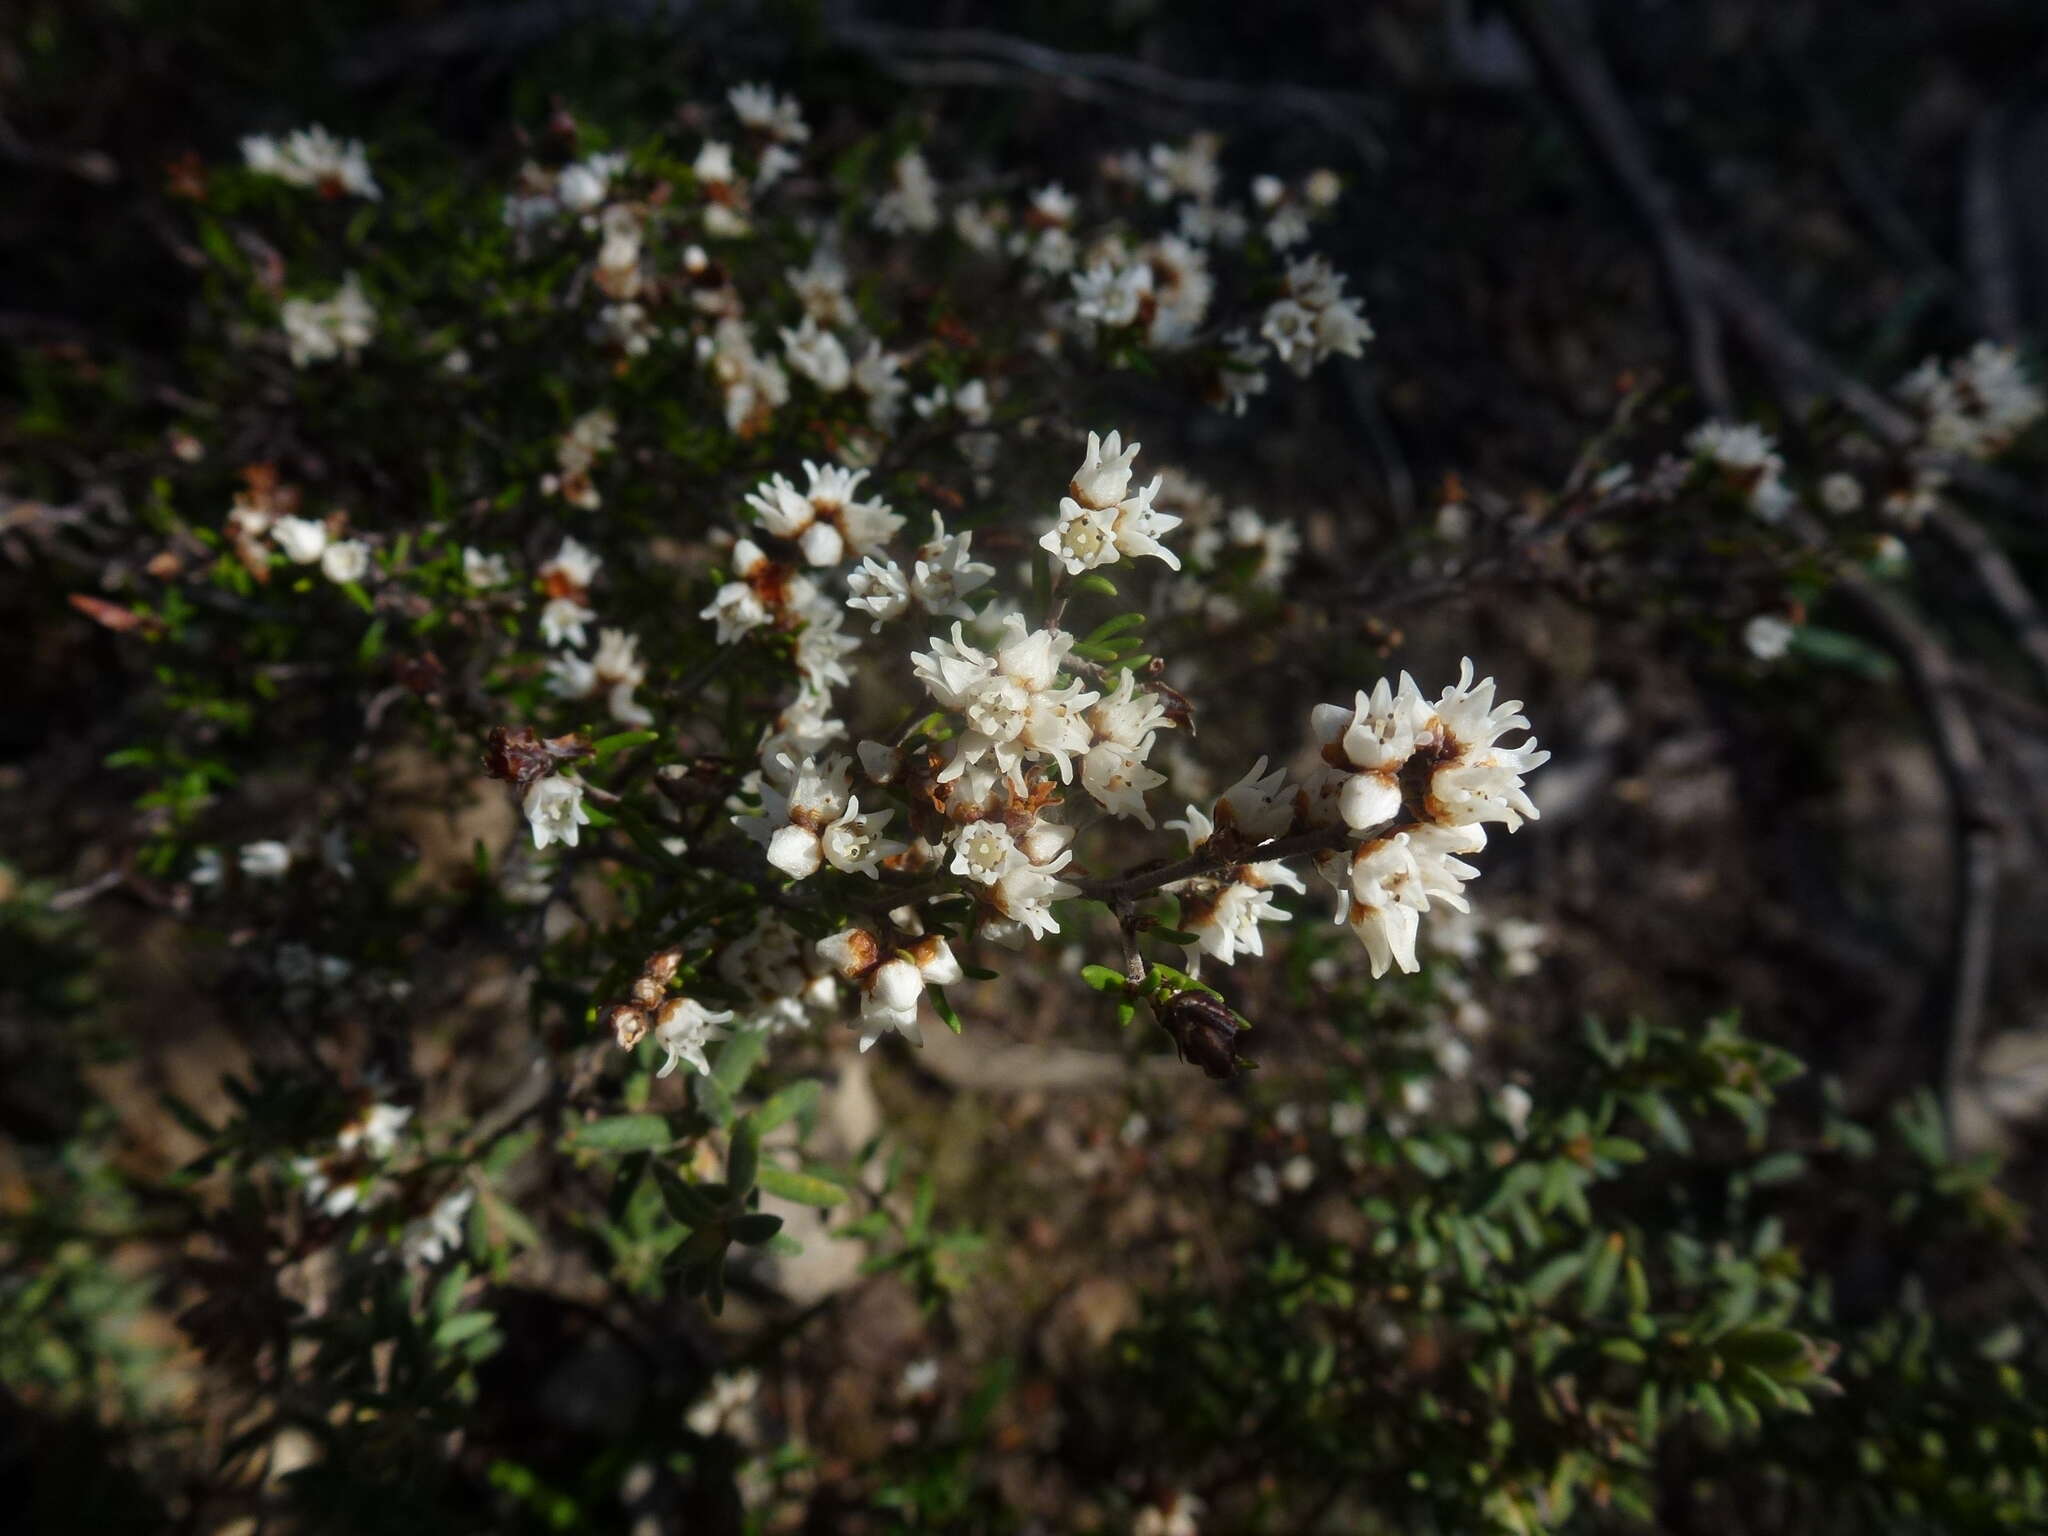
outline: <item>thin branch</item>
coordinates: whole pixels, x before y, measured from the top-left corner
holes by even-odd
[[[1699,270],[1698,253],[1678,217],[1674,197],[1655,173],[1621,95],[1593,41],[1559,15],[1550,0],[1508,0],[1507,8],[1559,94],[1563,96],[1655,246],[1672,314],[1684,341],[1692,379],[1711,415],[1733,416],[1733,395],[1722,354],[1719,323]]]
[[[848,15],[827,24],[836,41],[869,54],[885,71],[922,82],[1048,89],[1079,100],[1129,102],[1133,94],[1184,107],[1277,113],[1306,120],[1348,143],[1365,163],[1378,164],[1385,147],[1364,120],[1379,104],[1364,96],[1289,84],[1254,84],[1178,75],[1137,60],[1114,55],[1064,52],[1018,37],[978,28],[924,29],[864,21]]]
[[[2002,187],[2003,115],[1995,108],[1982,114],[1969,139],[1963,171],[1960,237],[1981,324],[1986,334],[2001,342],[2011,343],[2019,337],[2021,308],[2013,236]]]
[[[1143,865],[1115,876],[1076,882],[1084,898],[1104,901],[1114,910],[1119,902],[1134,899],[1179,881],[1211,875],[1241,865],[1291,859],[1302,855],[1337,849],[1354,840],[1367,841],[1397,827],[1401,823],[1394,821],[1359,835],[1342,825],[1302,832],[1234,852],[1218,851],[1197,853],[1167,865]]]
[[[1973,568],[1979,585],[2012,629],[2042,688],[2048,689],[2048,623],[2010,559],[1978,523],[1950,506],[1940,505],[1929,512],[1924,525],[1941,538]]]

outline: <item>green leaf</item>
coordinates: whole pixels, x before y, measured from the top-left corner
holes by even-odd
[[[1626,1244],[1619,1234],[1609,1234],[1600,1240],[1587,1270],[1581,1305],[1588,1314],[1597,1314],[1604,1309],[1617,1279]]]
[[[648,1114],[633,1114],[610,1117],[574,1126],[570,1139],[576,1147],[612,1153],[624,1153],[662,1149],[672,1144],[674,1137],[663,1116]]]
[[[780,1216],[764,1213],[754,1212],[735,1217],[731,1224],[732,1237],[739,1242],[753,1247],[767,1242],[779,1233],[784,1221]]]
[[[1147,614],[1133,611],[1118,615],[1105,622],[1085,637],[1086,642],[1099,644],[1139,628],[1146,622]]]
[[[488,1312],[478,1311],[458,1314],[447,1319],[436,1328],[433,1335],[433,1342],[437,1347],[448,1349],[484,1332],[494,1324],[494,1315]]]
[[[593,744],[594,761],[601,762],[618,752],[660,740],[660,733],[653,730],[635,730],[618,733],[601,738]]]
[[[793,1119],[809,1114],[818,1102],[823,1086],[819,1079],[803,1079],[785,1086],[770,1097],[753,1116],[763,1136]]]
[[[1524,1287],[1531,1299],[1539,1304],[1547,1304],[1584,1269],[1585,1255],[1578,1253],[1559,1255],[1541,1267]]]
[[[1806,1161],[1801,1154],[1791,1151],[1783,1151],[1760,1160],[1751,1171],[1749,1177],[1754,1184],[1764,1186],[1787,1182],[1800,1176],[1806,1170]]]
[[[1077,590],[1105,596],[1114,597],[1118,595],[1118,588],[1110,579],[1094,571],[1090,571],[1074,579],[1072,584]]]
[[[812,1174],[787,1169],[771,1163],[763,1163],[758,1171],[758,1185],[765,1193],[806,1205],[827,1208],[841,1205],[849,1198],[846,1190],[837,1184]]]
[[[926,992],[935,1011],[952,1032],[959,1036],[964,1028],[957,1012],[950,1003],[941,987],[934,985],[927,985]]]
[[[760,1132],[751,1115],[741,1118],[733,1130],[728,1153],[727,1172],[732,1202],[739,1203],[753,1189],[760,1162]]]
[[[1088,986],[1100,992],[1123,991],[1128,989],[1129,983],[1123,972],[1117,969],[1099,964],[1090,964],[1082,966],[1081,977]]]
[[[705,1196],[698,1188],[682,1179],[676,1171],[665,1163],[656,1160],[651,1166],[666,1208],[677,1221],[693,1229],[708,1226],[716,1220],[719,1213],[717,1204]]]

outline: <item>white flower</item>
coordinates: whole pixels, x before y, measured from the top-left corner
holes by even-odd
[[[1282,863],[1268,862],[1239,869],[1239,878],[1220,885],[1212,881],[1185,882],[1181,889],[1181,927],[1197,939],[1189,956],[1210,955],[1223,964],[1233,964],[1238,953],[1264,954],[1259,923],[1289,921],[1293,915],[1276,905],[1272,887],[1277,884],[1299,891],[1304,888],[1299,877]]]
[[[1422,744],[1430,723],[1431,710],[1411,678],[1404,672],[1396,689],[1380,678],[1370,694],[1360,689],[1352,707],[1317,705],[1311,714],[1311,727],[1326,767],[1312,786],[1316,810],[1326,821],[1332,812],[1355,832],[1367,832],[1397,815],[1402,803],[1401,770]]]
[[[858,1026],[862,1031],[861,1050],[865,1051],[891,1029],[900,1033],[914,1045],[921,1045],[921,1031],[917,1017],[918,1003],[927,985],[948,986],[964,976],[944,937],[935,935],[912,940],[907,948],[886,954],[876,934],[865,928],[849,928],[818,942],[817,953],[844,979],[856,985],[863,995]]]
[[[1052,903],[1079,895],[1080,888],[1057,877],[1073,858],[1069,845],[1074,829],[1061,823],[1038,821],[1015,841],[1024,861],[1011,863],[988,890],[988,897],[1000,918],[983,924],[982,935],[1015,948],[1026,934],[1038,939],[1061,930],[1052,910]]]
[[[523,807],[530,824],[536,849],[543,849],[558,841],[570,847],[577,847],[580,827],[589,823],[589,816],[583,804],[583,787],[579,781],[551,774],[534,782],[525,795]]]
[[[1204,1500],[1185,1492],[1175,1492],[1162,1504],[1148,1504],[1140,1513],[1132,1528],[1133,1536],[1200,1536],[1197,1518],[1205,1508]],[[1264,1171],[1270,1180],[1272,1170],[1261,1165],[1256,1171]],[[1260,1202],[1266,1204],[1277,1203],[1277,1194],[1273,1199]]]
[[[809,129],[803,119],[800,105],[793,96],[779,96],[767,85],[746,83],[733,87],[728,93],[728,100],[741,123],[748,128],[784,143],[803,143],[809,138]]]
[[[870,216],[876,227],[888,233],[927,232],[937,228],[940,218],[936,187],[923,156],[914,150],[899,157],[893,165],[893,188],[876,201]]]
[[[243,845],[238,854],[238,866],[245,876],[256,879],[280,878],[287,872],[292,861],[290,850],[284,843],[274,840],[260,840]]]
[[[1971,458],[1990,458],[2041,417],[2044,411],[2044,397],[2023,373],[2015,349],[1984,340],[1946,368],[1931,357],[1902,382],[1897,392],[1927,419],[1927,442],[1939,451]]]
[[[376,315],[355,274],[349,273],[339,289],[323,300],[297,298],[286,300],[279,310],[291,359],[296,368],[339,357],[351,362],[373,336]]]
[[[869,397],[869,419],[876,428],[885,430],[893,424],[909,386],[900,376],[901,359],[883,350],[878,341],[870,339],[867,349],[853,369],[853,386]]]
[[[954,231],[970,249],[985,255],[995,254],[999,249],[1001,233],[997,218],[991,211],[973,203],[963,202],[956,206],[953,217]]]
[[[1099,697],[1076,681],[1055,689],[1054,678],[1074,640],[1070,634],[1028,629],[1021,617],[1013,614],[1006,618],[1004,640],[991,657],[966,643],[956,622],[951,643],[935,636],[928,652],[912,654],[914,672],[941,704],[964,715],[968,728],[956,742],[953,760],[939,775],[940,782],[953,782],[970,765],[992,757],[995,768],[1020,788],[1022,763],[1047,754],[1055,759],[1063,780],[1072,781],[1072,754],[1087,751],[1091,735],[1083,712]]]
[[[471,546],[463,549],[463,578],[470,586],[481,589],[503,585],[509,578],[509,570],[504,554],[485,554]]]
[[[1838,515],[1853,513],[1862,505],[1864,494],[1861,483],[1852,474],[1839,471],[1826,475],[1819,487],[1820,500],[1827,510]]]
[[[590,586],[602,564],[602,559],[572,537],[565,537],[555,556],[540,567],[537,573],[552,593],[563,591],[574,593],[584,591]]]
[[[591,663],[591,689],[604,689],[608,695],[608,709],[613,718],[621,724],[643,727],[652,724],[652,714],[633,699],[634,690],[645,681],[646,671],[637,654],[637,638],[620,629],[606,628],[600,631],[598,646]]]
[[[1515,1084],[1506,1084],[1497,1092],[1495,1099],[1496,1111],[1508,1126],[1512,1135],[1519,1139],[1525,1134],[1528,1119],[1533,1107],[1533,1098],[1527,1090]]]
[[[539,622],[544,643],[552,647],[567,644],[582,645],[586,640],[584,625],[595,617],[594,611],[569,596],[551,598],[543,607]]]
[[[1251,397],[1265,393],[1269,383],[1264,368],[1267,351],[1265,343],[1240,328],[1225,333],[1222,340],[1226,355],[1218,374],[1212,402],[1236,416],[1244,416]]]
[[[760,1378],[752,1370],[716,1377],[709,1392],[692,1407],[686,1416],[687,1427],[696,1434],[707,1438],[723,1429],[730,1431],[736,1428],[746,1416],[758,1392]]]
[[[804,626],[797,632],[794,661],[806,687],[821,694],[833,687],[847,685],[851,680],[844,660],[861,649],[859,638],[843,633],[844,614],[836,609],[808,612]]]
[[[699,181],[715,186],[730,184],[737,179],[730,145],[720,141],[708,140],[702,145],[691,169]]]
[[[1548,936],[1548,930],[1542,923],[1509,917],[1500,919],[1493,927],[1494,939],[1501,952],[1503,972],[1511,978],[1533,974],[1540,966],[1540,951]]]
[[[1155,510],[1152,504],[1164,480],[1158,477],[1136,494],[1130,494],[1131,464],[1140,446],[1134,442],[1126,448],[1115,431],[1104,440],[1090,432],[1084,462],[1071,481],[1056,524],[1038,542],[1072,575],[1122,559],[1152,556],[1178,571],[1180,559],[1158,542],[1159,536],[1180,525],[1180,518]]]
[[[1407,973],[1419,969],[1415,948],[1421,914],[1437,899],[1456,910],[1466,905],[1459,891],[1462,883],[1478,871],[1455,857],[1457,853],[1478,851],[1484,844],[1483,827],[1446,827],[1424,824],[1358,846],[1348,855],[1319,856],[1318,864],[1339,888],[1340,920],[1347,921],[1366,949],[1374,978],[1382,976],[1391,965]]]
[[[1294,790],[1288,785],[1284,768],[1266,772],[1267,758],[1261,755],[1250,770],[1216,800],[1212,815],[1204,815],[1195,805],[1188,806],[1186,820],[1167,821],[1166,827],[1185,830],[1190,852],[1199,852],[1218,830],[1235,829],[1255,845],[1285,834],[1292,824],[1294,813]]]
[[[1374,333],[1355,299],[1342,295],[1345,279],[1319,257],[1310,257],[1291,265],[1286,276],[1287,296],[1267,307],[1260,331],[1277,356],[1299,376],[1307,377],[1315,365],[1332,355],[1359,356]]]
[[[410,1107],[378,1102],[367,1106],[337,1132],[336,1145],[343,1154],[352,1154],[360,1149],[377,1159],[387,1158],[397,1149],[402,1131],[412,1118],[413,1111]]]
[[[971,558],[972,532],[948,535],[940,514],[934,510],[932,536],[918,551],[911,578],[911,594],[928,614],[970,617],[973,611],[961,599],[995,578],[995,567]]]
[[[280,143],[266,136],[243,138],[241,145],[246,166],[257,173],[272,176],[296,186],[317,188],[323,195],[332,197],[350,193],[375,201],[382,196],[369,168],[364,147],[359,141],[337,139],[321,126],[314,125],[293,132]]]
[[[879,832],[896,814],[891,810],[861,814],[857,797],[850,797],[844,814],[824,829],[819,840],[824,859],[841,872],[862,874],[878,879],[880,862],[906,852],[907,844],[881,837]]]
[[[287,516],[278,518],[270,529],[272,538],[280,545],[289,560],[299,564],[310,564],[320,560],[329,540],[325,522],[315,519]]]
[[[803,462],[808,485],[802,492],[780,474],[762,483],[745,498],[765,530],[774,535],[797,543],[809,564],[833,566],[849,555],[862,558],[879,549],[901,529],[904,520],[879,499],[859,500],[855,494],[868,471]]]
[[[759,813],[735,817],[735,825],[764,846],[769,862],[795,880],[806,878],[820,868],[826,856],[821,834],[849,813],[851,760],[840,754],[821,761],[806,757],[799,766],[785,757],[780,763],[783,773],[765,780],[761,787],[762,807]],[[777,788],[777,776],[788,786]]]
[[[863,560],[862,565],[847,574],[848,606],[869,615],[873,620],[871,631],[879,631],[884,622],[899,617],[910,609],[911,593],[908,577],[893,560],[878,561],[872,556]]]
[[[1141,446],[1134,442],[1125,448],[1118,432],[1112,431],[1105,440],[1089,432],[1083,464],[1071,480],[1067,494],[1085,507],[1100,510],[1113,510],[1124,499],[1129,487],[1132,463]]]
[[[699,616],[716,622],[718,643],[732,643],[754,628],[819,612],[817,589],[808,579],[773,561],[750,539],[738,539],[731,554],[734,579],[722,587]]]
[[[704,1052],[705,1045],[726,1038],[728,1032],[719,1027],[734,1018],[732,1011],[711,1011],[687,997],[672,997],[662,1002],[655,1016],[654,1039],[666,1053],[666,1059],[656,1076],[669,1076],[680,1061],[700,1074],[709,1076],[711,1069]]]
[[[850,326],[857,318],[847,290],[848,272],[844,265],[831,250],[821,245],[813,253],[807,266],[801,269],[788,269],[786,275],[808,318],[821,326]]]
[[[1315,315],[1306,307],[1291,299],[1283,298],[1268,306],[1261,323],[1260,334],[1271,347],[1279,360],[1301,372],[1296,359],[1305,356],[1313,364],[1315,340]]]
[[[984,885],[993,886],[1012,870],[1030,864],[1005,825],[997,821],[983,821],[971,824],[960,831],[955,844],[955,855],[950,867],[951,872]]]
[[[363,541],[350,539],[330,543],[321,551],[320,562],[323,574],[336,583],[358,582],[367,574],[370,564],[370,550]]]
[[[1463,660],[1459,682],[1438,697],[1427,727],[1427,744],[1436,764],[1428,780],[1426,812],[1430,820],[1456,827],[1497,820],[1512,833],[1525,820],[1538,820],[1538,812],[1523,788],[1523,776],[1550,759],[1531,739],[1512,749],[1497,745],[1500,735],[1529,728],[1516,700],[1494,704],[1495,683],[1491,678],[1475,682],[1472,662]]]
[[[1212,200],[1221,182],[1220,158],[1221,136],[1213,133],[1197,133],[1179,148],[1157,143],[1148,150],[1145,185],[1148,196],[1155,202],[1166,202],[1178,194],[1202,203]]]
[[[566,653],[550,659],[547,665],[547,682],[550,692],[557,697],[568,699],[584,699],[596,689],[596,670],[590,661],[575,655]]]
[[[1115,563],[1120,558],[1115,542],[1114,511],[1086,507],[1067,497],[1062,500],[1059,522],[1038,542],[1057,559],[1068,575],[1077,575],[1094,568]]]
[[[1154,823],[1144,799],[1145,793],[1166,783],[1166,776],[1145,766],[1144,760],[1154,740],[1149,734],[1133,745],[1105,737],[1093,743],[1082,758],[1081,777],[1084,788],[1111,814],[1136,819],[1149,829]]]
[[[852,365],[842,344],[830,331],[822,330],[812,315],[806,314],[797,328],[783,328],[780,332],[789,366],[795,372],[811,380],[824,392],[833,393],[846,388],[852,380]]]
[[[401,1253],[407,1262],[424,1266],[436,1265],[451,1252],[458,1251],[463,1243],[465,1220],[475,1198],[474,1188],[462,1186],[442,1197],[426,1215],[408,1224],[401,1238]]]
[[[1152,289],[1152,270],[1142,262],[1121,267],[1099,264],[1073,276],[1076,315],[1110,328],[1125,327],[1136,322]]]
[[[1773,661],[1786,654],[1796,634],[1796,627],[1782,617],[1772,614],[1757,614],[1746,623],[1743,632],[1744,643],[1752,656],[1762,661]]]

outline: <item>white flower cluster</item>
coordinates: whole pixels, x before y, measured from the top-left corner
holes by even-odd
[[[341,141],[317,124],[288,133],[282,140],[262,135],[245,137],[240,144],[247,169],[297,186],[317,189],[323,196],[338,197],[351,194],[375,201],[382,196],[369,167],[364,147],[359,141]]]
[[[2040,390],[2026,377],[2015,348],[1981,340],[1964,356],[1946,364],[1929,357],[1900,383],[1897,393],[1923,417],[1929,446],[1940,452],[1973,459],[1990,458],[2039,420],[2048,408]]]
[[[354,273],[349,273],[336,291],[323,299],[291,298],[282,303],[280,315],[292,364],[300,368],[338,358],[351,363],[374,336],[377,314]]]
[[[1711,420],[1698,426],[1686,439],[1687,449],[1697,458],[1710,465],[1746,497],[1753,514],[1767,523],[1779,523],[1796,501],[1795,493],[1784,483],[1784,460],[1777,451],[1775,440],[1756,424]]]
[[[1348,849],[1318,854],[1316,866],[1338,893],[1336,920],[1348,923],[1367,950],[1375,977],[1392,967],[1416,971],[1415,943],[1421,917],[1435,902],[1462,911],[1461,886],[1478,872],[1459,857],[1485,848],[1485,824],[1496,821],[1512,832],[1539,814],[1524,790],[1524,776],[1550,758],[1530,739],[1510,748],[1500,738],[1529,727],[1516,700],[1496,704],[1493,679],[1475,681],[1472,663],[1464,661],[1458,682],[1430,704],[1405,672],[1394,689],[1383,678],[1369,695],[1361,690],[1352,706],[1319,705],[1310,719],[1321,765],[1302,788],[1304,817],[1312,824],[1345,827],[1353,842]]]
[[[1314,367],[1334,355],[1361,357],[1365,343],[1375,336],[1358,300],[1343,293],[1345,281],[1322,257],[1308,257],[1288,267],[1284,296],[1266,308],[1259,333],[1277,358],[1299,377],[1307,377]]]

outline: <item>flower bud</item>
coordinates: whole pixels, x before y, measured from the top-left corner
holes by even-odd
[[[620,1049],[631,1050],[648,1032],[651,1023],[645,1009],[633,1003],[619,1003],[609,1006],[603,1017],[604,1024],[614,1034]]]
[[[1241,1028],[1235,1015],[1220,999],[1208,993],[1192,989],[1178,993],[1158,1010],[1161,1023],[1175,1041],[1180,1059],[1199,1066],[1211,1080],[1221,1081],[1233,1078],[1242,1067],[1254,1064],[1236,1055],[1234,1041]]]

